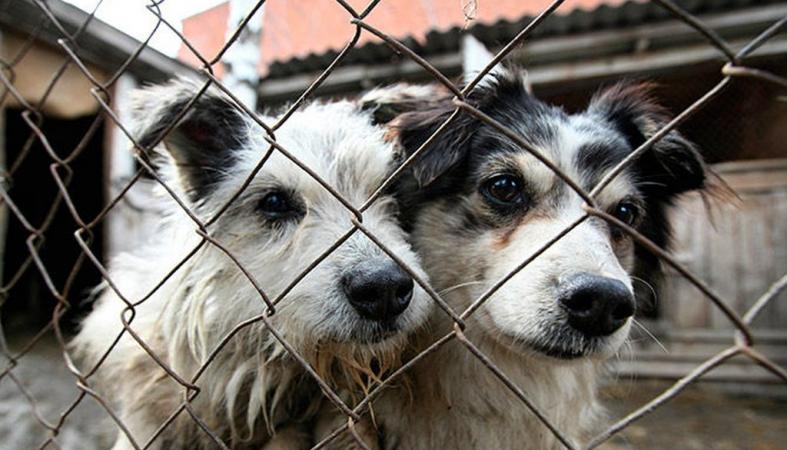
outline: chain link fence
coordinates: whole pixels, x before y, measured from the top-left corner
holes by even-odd
[[[17,221],[26,231],[25,245],[29,255],[11,271],[0,289],[3,301],[25,275],[36,271],[48,293],[57,301],[50,319],[15,352],[9,350],[4,334],[0,340],[0,352],[3,356],[0,379],[10,380],[33,411],[34,419],[47,430],[39,448],[61,448],[61,431],[78,404],[94,399],[139,450],[148,447],[178,416],[187,415],[220,449],[229,447],[195,412],[191,403],[201,394],[200,376],[241,330],[260,322],[271,328],[270,319],[285,294],[352,234],[362,233],[399,263],[403,263],[364,224],[364,213],[431,144],[431,137],[388,178],[361,207],[354,207],[326,182],[310,172],[325,189],[339,199],[353,217],[351,229],[314,261],[278,297],[270,298],[239,259],[231,254],[209,227],[218,218],[200,219],[161,177],[146,156],[197,100],[192,99],[152,146],[145,148],[134,141],[134,136],[113,107],[113,87],[149,42],[142,42],[123,65],[107,79],[94,75],[80,56],[80,36],[93,20],[92,13],[77,31],[70,32],[58,21],[45,0],[32,0],[41,13],[41,25],[54,27],[59,35],[59,52],[66,57],[38,103],[30,104],[18,89],[15,71],[37,37],[34,33],[15,57],[0,61],[1,104],[13,100],[21,106],[24,129],[12,131],[26,135],[22,151],[2,166],[1,201],[11,221]],[[349,432],[357,438],[355,427],[372,400],[422,358],[452,341],[458,342],[500,379],[500,387],[522,402],[566,448],[576,448],[565,432],[552,424],[545,413],[494,362],[465,335],[466,320],[508,280],[579,224],[595,216],[620,228],[692,283],[735,327],[728,347],[702,363],[652,400],[606,428],[583,447],[588,449],[597,447],[676,396],[708,372],[737,356],[744,356],[787,383],[787,372],[761,353],[749,324],[787,285],[787,276],[782,277],[743,314],[736,313],[725,299],[666,252],[633,229],[596,206],[596,195],[653,144],[707,105],[713,99],[724,95],[728,86],[757,79],[787,89],[787,78],[747,65],[747,58],[785,26],[787,18],[780,18],[744,47],[736,50],[694,16],[669,0],[653,1],[700,34],[726,58],[721,81],[694,102],[604,176],[590,192],[583,189],[512,130],[484,114],[466,100],[484,76],[500,63],[565,2],[557,0],[550,4],[495,55],[493,60],[468,83],[458,86],[427,61],[385,31],[369,24],[366,19],[383,0],[373,0],[361,10],[342,0],[337,0],[355,30],[337,56],[275,123],[264,123],[255,113],[238,101],[213,70],[264,1],[258,2],[216,55],[202,55],[160,14],[161,1],[152,2],[147,9],[159,19],[157,29],[168,27],[202,63],[200,96],[211,86],[221,90],[266,131],[269,148],[260,152],[260,165],[271,152],[278,152],[302,167],[306,167],[277,141],[277,130],[302,106],[351,51],[364,33],[374,35],[405,57],[414,61],[454,95],[455,111],[435,135],[443,132],[459,115],[469,115],[507,137],[545,163],[585,201],[584,215],[535,253],[523,259],[515,271],[497,282],[464,311],[456,311],[409,268],[405,267],[443,312],[451,317],[455,325],[448,335],[436,337],[434,343],[379,383],[359,403],[349,404],[272,328],[273,334],[313,378],[325,395],[347,418],[346,423],[313,448],[321,448],[342,433]],[[81,304],[82,294],[71,289],[79,271],[91,265],[126,304],[126,313],[132,313],[203,246],[213,246],[226,253],[267,305],[267,312],[240,322],[213,350],[193,377],[176,373],[161,356],[150,350],[148,355],[183,389],[183,401],[153,437],[132,436],[107,399],[95,390],[93,378],[103,359],[94,367],[80,370],[67,351],[68,334],[62,322],[68,311]],[[118,290],[96,247],[96,237],[108,214],[122,202],[130,189],[144,178],[153,178],[194,222],[194,230],[203,240],[187,257],[172,267],[164,278],[145,298],[127,298]],[[73,171],[74,161],[81,157],[91,139],[109,123],[131,140],[138,170],[97,213],[89,216],[80,207],[80,198],[68,189],[76,177],[91,176]],[[80,392],[54,422],[44,417],[16,368],[38,342],[53,333]],[[76,67],[92,85],[91,93],[101,111],[72,150],[56,149],[48,142],[43,108],[68,67]],[[25,215],[9,191],[35,145],[40,145],[46,153],[46,167],[58,189],[45,214],[35,220]],[[57,212],[66,210],[76,226],[69,231],[82,251],[61,282],[57,282],[41,256]],[[133,332],[133,321],[125,320],[124,325],[108,342],[129,334],[148,350],[145,342]],[[476,2],[457,2],[456,7],[472,12]],[[358,437],[358,446],[368,448]]]

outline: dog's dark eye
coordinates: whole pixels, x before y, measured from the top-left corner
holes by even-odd
[[[492,178],[482,185],[482,193],[488,199],[494,203],[503,206],[511,206],[523,203],[524,199],[523,184],[520,178],[512,175],[500,175]]]
[[[275,219],[283,218],[297,215],[300,211],[287,195],[281,192],[270,192],[259,202],[259,208],[261,212],[270,218]]]
[[[639,222],[641,211],[639,206],[629,201],[622,201],[616,205],[612,213],[612,215],[622,222],[631,227],[636,227]],[[623,230],[617,226],[611,226],[612,234],[615,239],[621,239],[624,235]]]
[[[622,222],[632,227],[636,223],[639,216],[639,207],[632,203],[624,201],[618,204],[615,209],[614,214],[615,217]]]

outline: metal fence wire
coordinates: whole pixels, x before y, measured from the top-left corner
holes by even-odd
[[[4,359],[0,379],[9,378],[30,405],[36,421],[48,431],[39,448],[60,448],[59,433],[77,406],[91,396],[128,437],[136,449],[146,449],[178,416],[187,415],[222,449],[230,446],[195,413],[191,403],[200,395],[200,376],[241,330],[259,322],[271,327],[270,318],[277,313],[276,305],[289,290],[275,298],[269,298],[237,257],[231,254],[209,227],[218,217],[206,221],[198,217],[153,168],[145,156],[168,132],[211,85],[221,90],[266,131],[269,148],[260,152],[260,158],[271,152],[278,152],[303,167],[277,140],[277,131],[344,60],[364,33],[370,33],[422,67],[454,95],[455,110],[446,123],[465,113],[498,131],[541,160],[546,159],[518,135],[465,101],[483,78],[561,6],[563,0],[554,1],[518,33],[469,83],[458,87],[429,62],[386,32],[371,25],[365,19],[383,0],[373,0],[361,11],[342,0],[335,0],[346,12],[348,22],[355,26],[345,46],[275,124],[267,124],[237,99],[213,72],[227,50],[238,40],[241,32],[264,2],[258,2],[216,55],[201,55],[175,27],[161,16],[161,0],[151,2],[147,7],[159,24],[115,73],[105,81],[94,75],[80,56],[79,37],[94,18],[92,12],[79,29],[69,33],[44,0],[32,0],[41,13],[41,27],[53,27],[60,36],[58,43],[65,58],[38,103],[30,104],[16,87],[15,71],[37,36],[33,34],[15,57],[0,61],[1,103],[8,102],[11,97],[21,106],[23,120],[30,134],[17,158],[3,166],[0,197],[12,220],[20,222],[28,234],[25,242],[29,255],[3,282],[0,293],[3,299],[26,272],[37,271],[56,302],[51,318],[20,350],[11,353],[3,336],[1,349]],[[521,270],[578,224],[594,216],[617,226],[692,283],[735,326],[729,347],[703,362],[655,398],[609,426],[583,447],[595,448],[674,397],[705,374],[734,357],[743,355],[787,383],[787,371],[760,353],[749,324],[787,284],[787,276],[781,278],[741,316],[734,311],[730,303],[668,253],[619,220],[596,207],[596,195],[638,157],[651,149],[652,145],[735,83],[749,83],[753,78],[787,88],[787,78],[747,65],[747,58],[783,28],[787,17],[779,20],[737,51],[696,17],[669,0],[652,1],[694,29],[726,58],[721,80],[610,171],[590,192],[584,191],[558,168],[549,167],[584,199],[584,216],[519,264],[515,272],[503,278],[464,311],[454,311],[421,278],[413,277],[454,322],[454,328],[381,382],[355,405],[346,403],[273,328],[272,333],[315,380],[324,394],[347,418],[346,423],[313,448],[321,448],[341,433],[350,432],[362,448],[367,447],[353,428],[372,400],[420,359],[451,341],[457,341],[499,378],[501,386],[522,402],[566,448],[575,448],[565,431],[556,428],[522,390],[465,335],[466,319],[514,274]],[[66,312],[83,299],[70,289],[76,275],[84,265],[94,265],[108,285],[126,305],[123,326],[113,338],[116,345],[121,335],[128,332],[183,390],[183,400],[154,436],[132,436],[106,398],[94,389],[94,376],[104,359],[91,368],[80,370],[69,354],[62,319]],[[230,257],[269,308],[265,313],[242,321],[224,337],[192,378],[186,378],[174,370],[133,331],[133,312],[203,246],[215,246]],[[107,215],[144,176],[153,178],[194,222],[194,232],[201,236],[201,243],[171,270],[145,298],[125,298],[90,243]],[[156,30],[164,27],[177,34],[185,45],[201,62],[201,90],[150,147],[140,146],[113,108],[112,88],[146,46]],[[80,210],[80,199],[69,193],[69,184],[77,177],[71,165],[85,150],[88,140],[109,122],[134,143],[133,154],[140,168],[95,217],[85,217]],[[43,108],[67,68],[75,65],[93,86],[91,92],[102,110],[78,145],[67,153],[52,148],[43,127]],[[54,423],[42,416],[32,394],[25,387],[24,379],[14,372],[20,362],[43,337],[53,333],[62,350],[62,355],[79,389],[79,394]],[[34,145],[42,145],[48,157],[48,168],[58,191],[42,221],[34,223],[22,212],[9,192],[21,165],[29,158]],[[57,211],[65,207],[76,225],[72,234],[82,251],[62,285],[56,284],[40,254]],[[343,239],[360,232],[403,265],[363,222],[365,212],[413,161],[429,150],[430,138],[375,191],[362,206],[356,208],[348,201],[340,199],[354,219]],[[340,245],[341,240],[311,263],[305,272],[295,277],[290,289]],[[457,7],[472,11],[472,2],[457,2]],[[336,197],[342,196],[321,180],[317,180]],[[434,134],[442,133],[447,127],[442,125]],[[415,272],[405,265],[404,269],[413,276]]]

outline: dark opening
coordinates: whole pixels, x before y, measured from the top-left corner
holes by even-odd
[[[9,332],[36,329],[50,320],[57,301],[46,285],[45,278],[30,258],[31,254],[26,243],[30,233],[12,212],[8,211],[3,260],[2,287],[11,286],[1,301],[0,317],[2,324]],[[44,222],[58,196],[58,188],[50,169],[53,160],[39,140],[35,137],[33,143],[9,179],[7,187],[10,197],[30,224],[37,229]],[[69,163],[74,172],[67,188],[78,212],[84,221],[89,222],[99,213],[104,203],[103,124],[99,126],[77,158]],[[55,287],[61,292],[82,251],[73,235],[78,226],[65,203],[61,200],[45,233],[39,254]],[[87,116],[68,120],[45,117],[41,128],[51,147],[61,158],[70,155],[91,128],[97,116]],[[73,318],[84,306],[84,299],[92,288],[100,282],[100,274],[88,259],[84,259],[66,298],[72,306],[61,322],[67,329],[73,327]],[[5,112],[6,169],[11,169],[23,153],[32,133],[19,110],[9,109]],[[103,237],[100,225],[93,230],[92,250],[99,258],[103,257]]]

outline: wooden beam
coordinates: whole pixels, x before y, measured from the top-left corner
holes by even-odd
[[[560,63],[528,68],[529,79],[539,92],[544,93],[556,85],[571,85],[578,82],[620,77],[628,75],[649,76],[685,73],[703,66],[712,70],[716,68],[720,69],[726,61],[723,56],[716,48],[706,44],[693,44],[664,50],[612,56],[581,61]],[[773,39],[761,47],[749,61],[755,61],[777,57],[787,60],[787,39]],[[729,42],[733,48],[741,48],[750,40],[746,39]]]

